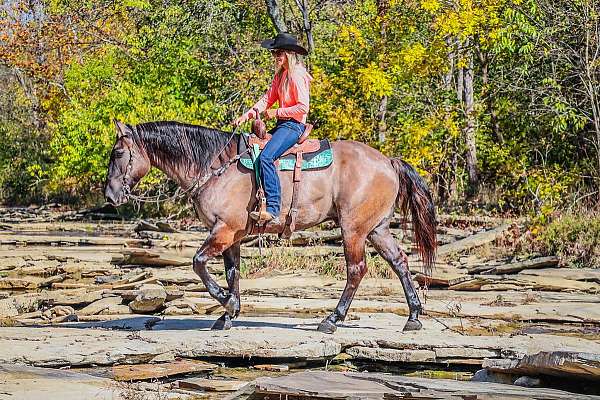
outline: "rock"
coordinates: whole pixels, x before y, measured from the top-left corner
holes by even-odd
[[[112,380],[73,371],[31,367],[16,365],[0,365],[0,398],[5,399],[33,400],[46,399],[76,400],[85,399],[104,400],[127,399],[131,400],[138,399],[185,400],[199,397],[190,396],[171,390],[169,386],[156,383],[146,384],[116,383]]]
[[[42,315],[43,318],[48,320],[52,320],[58,317],[62,317],[70,315],[75,314],[75,311],[73,307],[67,306],[56,306],[43,312]]]
[[[248,382],[245,381],[233,380],[209,379],[203,378],[190,378],[178,381],[178,385],[180,388],[189,389],[217,392],[235,391],[240,389],[245,386]]]
[[[163,232],[172,233],[179,232],[169,224],[165,222],[161,221],[157,221],[156,225],[162,233]]]
[[[110,304],[108,308],[105,309],[98,313],[98,315],[120,315],[131,314],[131,310],[128,305],[120,304]]]
[[[401,350],[397,349],[390,349],[355,346],[346,350],[346,353],[357,359],[365,359],[392,362],[413,362],[417,363],[426,362],[436,362],[436,355],[434,351],[430,350],[421,350],[405,349]]]
[[[253,383],[256,398],[309,398],[330,399],[365,399],[376,400],[414,398],[425,399],[480,399],[499,400],[503,399],[554,400],[564,399],[575,400],[592,400],[598,397],[571,393],[552,389],[532,389],[494,383],[457,381],[448,379],[430,379],[398,375],[393,375],[374,373],[362,373],[350,372],[340,373],[324,371],[310,371],[277,377],[264,377],[256,379]],[[250,396],[245,398],[255,398]]]
[[[107,297],[94,302],[85,307],[77,312],[77,314],[82,315],[96,315],[112,306],[117,305],[122,303],[122,298],[117,296],[112,297]]]
[[[558,351],[554,352],[550,351],[548,352],[540,352],[536,354],[526,355],[521,360],[485,360],[484,366],[494,371],[505,372],[517,374],[527,373],[526,374],[538,375],[542,374],[547,375],[565,377],[576,377],[591,380],[600,380],[600,354],[580,352]]]
[[[122,255],[113,257],[112,262],[113,264],[126,265],[141,265],[157,267],[189,265],[193,264],[191,259],[180,257],[167,255],[143,249],[124,249]]]
[[[144,220],[140,220],[133,229],[135,232],[146,231],[160,231],[160,230],[157,225],[156,225]]]
[[[191,309],[193,308],[181,308],[174,306],[169,306],[164,309],[162,313],[164,315],[191,315],[195,314],[194,310]]]
[[[537,387],[541,387],[541,381],[539,378],[535,378],[527,376],[522,376],[514,381],[514,385],[530,388]]]
[[[51,324],[55,324],[67,322],[77,322],[79,317],[75,314],[68,314],[70,315],[65,315],[54,318],[50,320]]]
[[[506,374],[498,372],[491,371],[485,368],[477,371],[476,372],[471,379],[472,382],[485,382],[507,384],[513,384],[514,379],[512,374]]]
[[[539,269],[549,267],[554,267],[558,265],[559,261],[558,257],[554,256],[548,257],[541,257],[537,258],[509,264],[500,265],[494,268],[492,272],[496,274],[507,274],[516,273],[524,270]]]
[[[0,318],[4,318],[17,316],[19,313],[14,299],[12,298],[7,298],[5,299],[1,299],[0,302]]]
[[[289,366],[284,364],[258,364],[253,366],[254,370],[255,369],[266,371],[282,372],[289,371]]]
[[[154,379],[159,378],[188,373],[211,372],[217,369],[218,365],[196,360],[184,360],[186,359],[159,364],[120,365],[112,367],[113,377],[116,381],[130,381]]]
[[[139,289],[139,293],[133,301],[128,305],[133,312],[140,313],[151,313],[161,309],[166,300],[167,296],[166,290],[161,285],[145,285]]]

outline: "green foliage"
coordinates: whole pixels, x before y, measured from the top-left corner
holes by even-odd
[[[598,60],[585,63],[585,37],[600,41],[590,29],[599,15],[585,12],[591,1],[553,3],[548,0],[366,1],[358,2],[309,2],[315,49],[306,60],[312,76],[310,121],[315,124],[318,137],[360,140],[390,155],[401,156],[429,178],[436,193],[452,187],[453,193],[439,197],[446,207],[461,205],[467,180],[465,130],[467,119],[463,93],[457,79],[473,59],[474,117],[479,171],[484,193],[478,200],[494,210],[537,215],[536,223],[545,223],[562,207],[575,189],[588,193],[598,189],[600,136],[594,137],[593,98],[584,88],[598,88]],[[113,117],[132,124],[153,120],[176,120],[229,130],[228,123],[253,103],[267,88],[273,72],[271,56],[257,44],[274,33],[264,2],[233,1],[54,0],[43,3],[43,19],[26,25],[14,20],[9,27],[20,34],[0,37],[0,62],[10,73],[0,76],[2,86],[0,136],[6,144],[0,151],[0,197],[22,202],[59,196],[88,201],[87,195],[100,196],[110,149],[115,135]],[[296,1],[280,0],[288,21],[298,27]],[[154,172],[143,183],[147,189],[165,178]]]

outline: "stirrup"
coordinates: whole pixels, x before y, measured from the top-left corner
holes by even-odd
[[[278,221],[278,217],[273,216],[272,214],[266,211],[260,210],[262,211],[254,211],[250,212],[250,218],[259,223],[265,223],[274,222]]]

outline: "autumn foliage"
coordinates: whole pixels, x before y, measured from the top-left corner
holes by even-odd
[[[0,195],[5,202],[27,202],[57,199],[82,203],[100,201],[108,151],[114,138],[113,117],[132,123],[154,120],[177,120],[231,130],[229,122],[266,90],[272,73],[271,57],[258,46],[259,41],[276,33],[270,6],[281,8],[281,24],[314,46],[306,61],[313,78],[310,116],[316,136],[363,141],[391,155],[403,157],[428,178],[440,207],[488,210],[513,213],[538,212],[543,219],[559,209],[584,204],[595,206],[600,198],[600,46],[599,11],[594,1],[504,0],[383,0],[322,2],[281,0],[275,2],[233,1],[127,1],[15,0],[4,2],[0,10],[0,135],[5,146],[0,149]],[[156,173],[146,183],[148,188],[165,179]]]

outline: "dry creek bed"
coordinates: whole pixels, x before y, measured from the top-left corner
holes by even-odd
[[[428,283],[422,331],[402,333],[407,309],[398,280],[368,278],[363,281],[347,319],[333,336],[316,332],[318,321],[334,308],[345,282],[308,271],[282,270],[272,265],[281,253],[297,258],[305,265],[342,254],[337,230],[297,232],[288,247],[272,246],[262,249],[262,257],[272,257],[269,269],[241,282],[242,314],[229,332],[210,331],[211,324],[223,311],[207,294],[191,267],[191,256],[207,234],[200,228],[182,230],[174,223],[86,220],[90,213],[58,213],[43,209],[1,209],[0,220],[0,399],[31,398],[88,398],[229,398],[233,399],[302,398],[449,398],[513,398],[568,399],[600,398],[600,269],[559,269],[557,258],[534,256],[526,260],[489,257],[476,249],[494,246],[497,240],[520,229],[518,221],[442,216],[439,231],[439,264],[433,276],[423,276],[416,267],[413,276],[418,285]],[[256,239],[250,238],[243,246],[243,257],[260,257]],[[411,234],[394,228],[398,238],[407,248]],[[211,272],[222,277],[222,260],[211,262]]]

